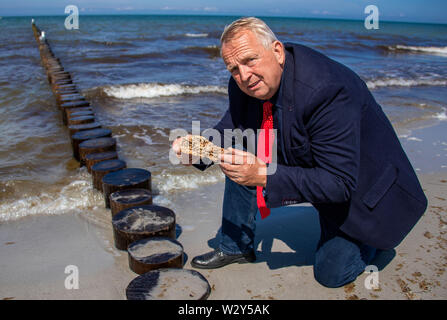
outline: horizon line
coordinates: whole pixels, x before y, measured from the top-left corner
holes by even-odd
[[[221,17],[245,17],[249,16],[249,15],[231,14],[224,13],[220,14],[216,13],[211,14],[207,13],[138,13],[125,13],[122,12],[118,13],[82,13],[83,16],[194,16]],[[300,19],[333,20],[356,21],[364,21],[364,19],[350,18],[322,17],[291,16],[273,15],[250,15],[251,16],[261,17],[266,18],[279,18]],[[11,18],[28,17],[32,18],[37,17],[66,17],[66,14],[40,14],[36,15],[22,14],[24,15],[18,14],[20,15],[6,15],[0,16],[0,18]],[[422,24],[447,25],[447,22],[433,22],[411,21],[407,21],[385,20],[381,19],[380,22],[399,23]]]

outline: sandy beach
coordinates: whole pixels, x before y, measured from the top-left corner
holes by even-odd
[[[364,285],[367,274],[361,274],[354,283],[338,289],[324,288],[313,279],[314,250],[319,236],[318,215],[313,207],[305,205],[275,209],[269,218],[258,222],[256,235],[257,261],[252,264],[236,264],[213,270],[199,270],[208,280],[212,288],[210,299],[442,299],[447,299],[447,278],[445,271],[447,264],[447,172],[419,176],[429,200],[429,206],[425,214],[404,241],[396,248],[395,253],[390,252],[373,262],[379,266],[379,288],[367,290]],[[0,225],[0,299],[125,299],[125,290],[129,282],[137,276],[128,268],[127,253],[113,248],[113,237],[109,210],[97,208],[86,214],[75,213],[56,216],[41,216],[27,217]],[[184,246],[186,257],[184,268],[191,269],[190,262],[193,256],[210,250],[217,242],[216,236],[220,223],[223,182],[213,185],[177,194],[173,200],[176,205],[178,239]],[[79,271],[79,289],[66,289],[64,285],[67,275],[64,268],[69,265],[76,265]],[[380,266],[387,260],[387,254],[394,257],[382,271]],[[214,196],[203,198],[205,194]]]

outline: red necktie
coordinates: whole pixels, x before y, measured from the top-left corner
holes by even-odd
[[[271,163],[272,159],[272,147],[274,140],[273,123],[272,108],[273,104],[268,101],[263,104],[263,118],[261,126],[261,131],[258,138],[257,153],[257,157],[264,161],[266,163]],[[262,193],[263,187],[258,185],[256,189],[257,193],[257,203],[260,213],[262,219],[266,218],[270,213],[270,209],[266,207],[265,200]]]

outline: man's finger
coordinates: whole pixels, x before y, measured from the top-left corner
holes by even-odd
[[[231,171],[229,171],[221,167],[222,172],[229,178],[234,181],[235,181],[240,178],[240,177],[241,176],[237,175],[237,172]]]
[[[247,158],[246,154],[237,155],[235,154],[229,155],[231,154],[225,154],[221,156],[221,161],[225,163],[228,163],[238,165],[244,164],[246,162]]]
[[[231,154],[242,156],[247,156],[248,152],[238,149],[230,148],[227,149],[233,153]]]
[[[238,172],[240,167],[239,165],[235,165],[227,163],[222,163],[220,164],[219,164],[222,169],[228,172]]]

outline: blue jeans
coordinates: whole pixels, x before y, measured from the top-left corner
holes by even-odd
[[[359,274],[361,274],[375,255],[375,249],[366,245],[360,243],[339,231],[337,227],[337,223],[328,222],[327,215],[323,216],[320,211],[320,218],[321,236],[315,256],[314,273],[315,279],[321,284],[327,287],[340,287],[355,280]],[[228,254],[236,254],[245,253],[254,249],[254,242],[256,225],[255,218],[258,211],[256,197],[256,187],[250,187],[239,185],[226,177],[223,205],[222,223],[219,246],[222,251]]]

